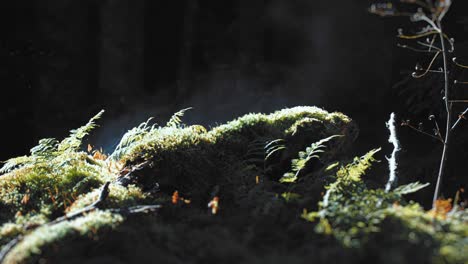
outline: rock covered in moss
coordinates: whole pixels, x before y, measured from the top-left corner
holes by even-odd
[[[196,125],[188,127],[180,122],[183,112],[178,112],[165,127],[152,126],[146,122],[125,134],[117,148],[108,158],[99,151],[82,152],[75,146],[93,123],[72,132],[70,138],[61,142],[51,139],[45,140],[28,156],[8,161],[6,174],[0,177],[0,199],[1,215],[0,242],[2,246],[0,256],[4,263],[197,263],[205,262],[241,263],[310,263],[362,263],[373,259],[387,263],[410,263],[416,261],[439,263],[465,263],[468,255],[455,253],[466,249],[467,224],[464,210],[447,217],[433,217],[414,203],[407,203],[402,197],[402,193],[424,187],[417,184],[387,193],[380,189],[371,190],[366,187],[363,177],[372,162],[375,151],[346,165],[334,161],[346,159],[346,150],[357,135],[357,128],[350,118],[340,113],[330,113],[315,107],[296,107],[269,114],[249,114],[222,125],[209,129]],[[296,172],[293,182],[279,182],[280,177]]]
[[[357,136],[356,126],[348,117],[339,113],[330,113],[315,107],[297,107],[279,111],[272,114],[249,114],[223,125],[207,130],[200,126],[187,126],[174,122],[165,127],[140,126],[127,134],[115,155],[105,160],[98,156],[81,152],[76,148],[82,138],[94,126],[95,117],[86,126],[72,131],[71,136],[60,143],[54,139],[42,140],[38,146],[32,149],[31,155],[8,161],[8,173],[0,177],[1,218],[3,223],[1,241],[5,245],[16,237],[21,237],[20,242],[8,254],[6,260],[17,262],[35,260],[42,255],[42,248],[60,241],[88,235],[107,225],[114,227],[116,215],[105,218],[92,228],[83,227],[78,233],[73,223],[80,219],[53,225],[47,224],[57,217],[80,210],[93,203],[99,195],[98,187],[107,181],[113,181],[109,188],[110,192],[102,208],[117,208],[157,202],[168,203],[172,191],[179,190],[192,202],[193,207],[203,211],[214,187],[223,192],[226,208],[229,203],[235,204],[240,194],[248,192],[257,175],[263,181],[269,176],[263,163],[264,153],[260,149],[271,140],[283,139],[288,148],[280,157],[276,157],[278,162],[284,161],[311,142],[326,136],[338,134],[347,136],[336,143],[336,147],[348,144]],[[134,173],[131,184],[118,184],[118,178],[144,160],[148,165]],[[84,216],[91,221],[95,214]],[[154,193],[155,186],[161,187]],[[280,170],[288,170],[287,165]],[[242,184],[248,179],[250,184]]]

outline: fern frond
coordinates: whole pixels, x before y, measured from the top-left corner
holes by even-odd
[[[430,185],[430,183],[427,183],[423,184],[419,182],[414,182],[409,184],[400,186],[393,190],[394,193],[400,195],[404,195],[416,192]]]
[[[310,160],[314,158],[319,159],[319,154],[324,152],[324,148],[327,148],[324,144],[337,137],[341,137],[341,135],[334,135],[329,137],[325,138],[314,143],[309,147],[307,147],[305,151],[300,151],[298,154],[298,158],[291,161],[291,167],[292,171],[284,174],[280,181],[280,182],[285,183],[292,183],[296,181],[300,173],[307,165]]]
[[[286,149],[286,145],[284,144],[285,140],[283,139],[278,139],[271,141],[264,147],[266,155],[265,157],[265,161],[266,161],[274,154],[279,151]]]
[[[377,160],[373,156],[381,150],[380,148],[376,149],[373,149],[361,157],[356,157],[352,163],[345,166],[340,169],[337,173],[337,177],[342,179],[344,183],[345,182],[357,182],[361,181],[361,176],[365,174],[367,170],[371,167],[372,163]]]
[[[178,127],[182,124],[182,120],[181,119],[185,114],[185,112],[194,108],[190,107],[181,110],[173,114],[173,115],[168,122],[167,121],[166,127]]]
[[[70,151],[74,151],[78,150],[81,145],[83,138],[87,136],[93,129],[97,127],[96,123],[95,122],[103,116],[104,110],[101,110],[100,112],[89,120],[87,124],[77,129],[71,130],[70,133],[69,137],[68,137],[61,141],[59,145],[58,146],[58,151],[61,152]]]
[[[21,157],[12,158],[6,161],[5,163],[0,170],[0,174],[4,174],[10,172],[14,170],[30,163],[33,161],[33,158],[29,156],[19,156]]]
[[[123,135],[121,140],[113,152],[108,158],[114,160],[119,160],[126,154],[127,154],[131,146],[135,143],[141,140],[150,132],[156,129],[156,124],[150,126],[150,121],[154,118],[150,118],[145,122],[141,123],[139,126],[132,129],[127,132]]]
[[[46,157],[52,156],[57,153],[59,142],[57,139],[53,138],[45,138],[40,140],[39,139],[39,144],[31,149],[30,152],[32,156],[48,156]]]
[[[353,162],[345,166],[343,166],[337,171],[336,176],[336,181],[332,183],[326,187],[327,191],[323,198],[322,205],[323,209],[327,207],[331,198],[333,194],[338,193],[344,194],[347,193],[352,193],[358,189],[357,185],[358,186],[362,184],[361,178],[372,165],[376,160],[373,156],[382,149],[378,148],[370,151],[361,157],[356,157]]]

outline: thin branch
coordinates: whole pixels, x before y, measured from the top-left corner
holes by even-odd
[[[415,72],[411,75],[415,78],[421,78],[425,76],[426,75],[428,74],[431,69],[435,61],[440,54],[442,52],[437,52],[431,61],[425,72],[423,74],[419,75]]]
[[[435,22],[428,17],[427,16],[427,15],[422,12],[419,12],[412,15],[413,22],[414,21],[424,21],[430,25],[437,33],[441,33],[441,31],[440,27],[435,24]]]
[[[431,50],[435,47],[434,44],[437,36],[435,35],[433,35],[431,41],[429,42],[428,40],[429,45],[430,43],[429,50]]]
[[[431,116],[432,117],[428,118],[434,122],[434,126],[436,127],[436,134],[439,138],[442,143],[443,141],[443,137],[441,133],[441,131],[438,123],[435,117]]]
[[[438,47],[433,44],[434,43],[430,43],[430,44],[419,41],[417,41],[417,43],[423,46],[425,46],[429,48],[429,50],[434,49],[436,49],[438,51],[443,51]]]
[[[437,140],[438,141],[442,143],[443,143],[443,140],[442,140],[438,137],[429,133],[426,132],[420,129],[419,129],[408,123],[403,123],[402,126],[407,126],[413,130],[417,132],[430,137]]]
[[[90,205],[87,206],[77,211],[70,214],[67,214],[52,221],[46,224],[50,225],[58,223],[65,221],[74,219],[99,208],[99,207],[107,198],[109,194],[109,188],[110,182],[106,182],[101,188],[100,194],[98,199]]]
[[[449,100],[450,103],[468,103],[468,100]]]
[[[466,65],[461,64],[457,62],[457,58],[455,56],[452,60],[453,63],[457,66],[464,69],[468,69],[468,66]]]
[[[437,19],[439,22],[442,21],[448,11],[449,10],[452,3],[452,1],[450,0],[446,0],[444,1],[439,1],[439,4],[444,6],[442,7],[444,7],[440,13]]]
[[[436,53],[436,51],[426,50],[415,48],[407,45],[397,44],[397,47],[405,49],[408,49],[415,52],[426,53]]]
[[[466,108],[464,112],[459,115],[457,120],[452,127],[451,130],[454,130],[462,120],[466,120],[466,116],[468,113],[468,108]]]
[[[444,81],[444,90],[445,94],[444,98],[446,109],[446,116],[447,114],[446,123],[446,129],[445,138],[443,142],[444,145],[443,148],[437,180],[433,198],[433,210],[436,206],[436,203],[439,197],[440,193],[440,189],[442,182],[445,170],[448,153],[450,144],[451,136],[452,109],[452,103],[450,103],[450,97],[448,69],[448,64],[446,51],[445,44],[444,35],[442,31],[442,26],[440,18],[437,22],[440,29],[439,34],[442,50],[443,59]]]
[[[417,39],[432,35],[437,34],[438,34],[438,32],[434,30],[433,31],[429,31],[427,32],[414,35],[408,35],[400,34],[396,37],[403,39]]]

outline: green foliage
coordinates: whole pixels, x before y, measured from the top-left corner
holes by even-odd
[[[173,222],[172,213],[180,214],[185,212],[170,208],[171,195],[164,192],[152,193],[156,183],[177,188],[183,197],[194,201],[174,208],[184,207],[195,216],[206,210],[206,195],[212,192],[213,184],[221,185],[221,213],[228,210],[233,203],[249,210],[253,216],[269,218],[285,209],[293,213],[294,209],[286,208],[285,201],[294,207],[301,202],[303,193],[287,190],[281,196],[272,190],[273,184],[261,168],[247,162],[250,154],[254,157],[261,156],[261,162],[265,164],[265,157],[269,154],[270,163],[277,163],[271,156],[282,151],[281,160],[289,160],[290,156],[320,138],[336,134],[348,135],[354,131],[354,125],[348,117],[339,113],[329,113],[316,107],[298,107],[269,114],[250,114],[209,130],[199,125],[189,126],[182,125],[180,120],[185,110],[175,114],[164,128],[149,124],[149,120],[126,133],[109,159],[101,160],[79,150],[83,137],[89,133],[99,115],[82,128],[73,130],[70,137],[60,142],[54,139],[44,139],[31,152],[30,156],[15,159],[16,165],[9,166],[8,172],[0,178],[0,206],[2,210],[0,217],[0,243],[4,245],[18,235],[24,235],[24,240],[7,255],[6,263],[25,262],[37,262],[38,258],[51,253],[56,245],[69,245],[73,248],[83,241],[88,246],[96,243],[86,238],[94,238],[120,224],[110,220],[120,216],[112,214],[101,222],[101,214],[106,213],[103,209],[76,219],[59,224],[43,225],[58,217],[79,210],[93,203],[99,195],[99,186],[108,181],[113,182],[121,170],[112,169],[112,164],[125,164],[125,171],[145,160],[150,162],[151,166],[140,171],[134,185],[124,187],[112,182],[109,187],[109,196],[100,206],[104,208],[119,208],[164,201],[165,214],[154,218],[145,215],[140,218]],[[131,233],[148,240],[148,231],[159,228],[160,223],[155,221],[150,225],[131,226]],[[308,122],[297,122],[304,119],[314,119],[312,128]],[[289,167],[278,163],[278,170],[284,171]],[[202,222],[213,218],[203,214]],[[198,209],[199,203],[203,204],[203,211]],[[302,221],[296,216],[294,221]],[[125,245],[130,242],[123,240]],[[83,225],[78,229],[77,224]]]
[[[101,110],[98,114],[91,118],[88,123],[81,127],[70,131],[70,135],[60,142],[54,138],[47,138],[39,140],[39,144],[30,150],[30,156],[23,156],[10,159],[6,161],[4,165],[0,170],[0,174],[4,174],[24,166],[37,164],[49,161],[59,156],[78,151],[81,146],[83,139],[97,126],[95,122],[102,117],[104,110]]]
[[[393,191],[395,194],[402,195],[413,193],[418,191],[430,185],[431,184],[427,183],[423,184],[418,182],[414,182],[409,184],[400,186],[398,187]]]
[[[266,156],[264,157],[265,161],[266,161],[276,153],[278,152],[286,149],[285,140],[283,139],[277,139],[271,141],[264,147]]]
[[[101,111],[89,120],[88,123],[81,127],[70,131],[70,135],[59,143],[57,149],[60,153],[61,153],[73,151],[78,151],[82,143],[82,141],[93,129],[97,127],[96,123],[95,122],[103,116],[104,110],[101,110]]]
[[[24,240],[20,242],[6,258],[3,263],[22,263],[26,260],[33,262],[37,262],[38,256],[45,250],[54,244],[62,240],[70,240],[75,239],[75,241],[91,241],[98,238],[99,235],[107,230],[115,229],[118,226],[124,221],[124,218],[120,215],[104,211],[96,211],[71,221],[65,221],[55,225],[49,226],[43,226],[36,229],[26,236]]]
[[[185,114],[185,112],[194,108],[190,107],[181,110],[173,114],[173,115],[168,122],[167,121],[166,127],[178,127],[182,124],[182,120],[181,119]]]
[[[327,147],[324,144],[335,138],[342,137],[339,135],[335,135],[328,137],[311,144],[305,151],[299,151],[298,158],[291,161],[291,165],[292,171],[284,174],[280,181],[280,182],[285,183],[292,183],[296,181],[300,173],[306,166],[310,160],[314,158],[319,159],[319,154],[324,152],[324,149]]]
[[[287,202],[291,202],[296,201],[301,198],[301,195],[296,193],[288,192],[284,192],[286,193],[282,193],[281,195],[285,200]]]
[[[108,158],[115,160],[119,160],[130,151],[132,146],[137,142],[142,140],[148,133],[156,129],[156,124],[150,125],[150,121],[153,119],[151,118],[144,122],[138,126],[130,130],[123,135],[121,140],[114,151]]]
[[[7,160],[0,170],[0,174],[8,173],[9,172],[13,170],[28,164],[32,162],[32,158],[29,156],[22,156],[13,158]]]
[[[368,189],[362,178],[374,160],[373,156],[379,150],[374,150],[360,158],[355,158],[354,162],[340,168],[336,172],[335,181],[328,186],[328,190],[323,200],[319,205],[319,210],[315,212],[308,212],[304,210],[302,217],[307,220],[316,223],[315,231],[321,234],[334,237],[338,242],[346,248],[352,248],[364,256],[373,255],[372,260],[381,263],[466,263],[468,259],[466,239],[468,232],[467,222],[462,216],[468,212],[462,210],[452,216],[444,218],[436,217],[426,212],[417,204],[413,202],[408,203],[403,199],[403,195],[415,192],[429,185],[427,184],[413,183],[399,187],[387,193],[382,189]]]

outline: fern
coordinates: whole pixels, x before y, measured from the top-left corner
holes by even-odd
[[[379,152],[382,148],[378,148],[370,151],[360,158],[356,157],[352,163],[340,168],[337,173],[337,177],[342,181],[348,183],[353,182],[357,182],[361,181],[361,176],[365,174],[367,170],[371,167],[372,163],[376,161],[374,155]]]
[[[32,162],[33,159],[29,156],[22,156],[13,158],[7,160],[0,170],[0,174],[4,174],[14,170],[28,164]]]
[[[105,110],[101,110],[99,113],[89,120],[87,124],[77,129],[71,130],[70,136],[60,142],[54,138],[47,138],[39,140],[38,145],[32,148],[29,156],[21,156],[7,160],[4,165],[0,170],[0,174],[7,173],[24,166],[39,163],[46,162],[66,153],[77,151],[81,145],[83,138],[88,135],[90,131],[96,127],[95,121],[100,119]]]
[[[370,151],[361,157],[356,157],[353,162],[345,166],[343,166],[337,171],[336,176],[336,181],[326,187],[327,191],[324,196],[322,204],[322,208],[327,208],[330,199],[333,193],[351,194],[359,189],[359,188],[362,183],[361,178],[372,165],[376,160],[373,156],[382,149],[378,148]]]
[[[427,183],[423,184],[418,182],[414,182],[409,184],[400,186],[393,190],[394,193],[399,195],[403,195],[413,193],[418,191],[430,185],[430,183]]]
[[[30,151],[32,156],[33,156],[40,157],[38,156],[48,157],[55,156],[57,153],[59,142],[57,139],[53,138],[47,138],[39,140],[39,144],[31,149]]]
[[[279,151],[286,149],[286,145],[284,144],[285,140],[283,139],[278,139],[271,141],[264,147],[266,155],[265,157],[265,161],[266,161],[274,154]]]
[[[133,128],[124,134],[121,140],[113,152],[109,157],[109,159],[120,160],[124,155],[128,153],[131,147],[134,143],[139,141],[143,139],[148,133],[156,129],[156,123],[151,126],[149,124],[152,119],[153,118],[149,118],[146,122],[141,123],[138,127]]]
[[[341,137],[341,135],[334,135],[329,137],[328,137],[314,143],[309,147],[307,147],[305,151],[300,151],[298,154],[298,158],[291,161],[291,165],[292,171],[284,174],[280,181],[280,182],[285,183],[291,183],[296,181],[300,173],[307,165],[310,160],[314,158],[319,159],[319,154],[324,152],[324,150],[326,147],[324,144],[337,137]]]
[[[181,119],[185,114],[185,112],[194,108],[190,107],[181,110],[173,114],[173,115],[168,122],[167,121],[166,127],[178,127],[182,124],[182,120]]]
[[[81,145],[83,138],[87,136],[93,129],[97,127],[96,123],[94,122],[101,118],[105,110],[101,110],[100,112],[89,120],[87,124],[77,129],[71,130],[70,132],[70,136],[61,141],[59,145],[58,146],[58,151],[62,153],[65,152],[70,151],[74,151],[78,150]]]
[[[33,164],[41,161],[48,160],[55,158],[59,153],[57,150],[58,146],[58,141],[54,138],[46,138],[40,140],[37,146],[33,147],[30,151],[31,155],[29,156],[23,156],[12,158],[6,161],[4,165],[0,170],[0,174],[4,174],[29,164]]]

